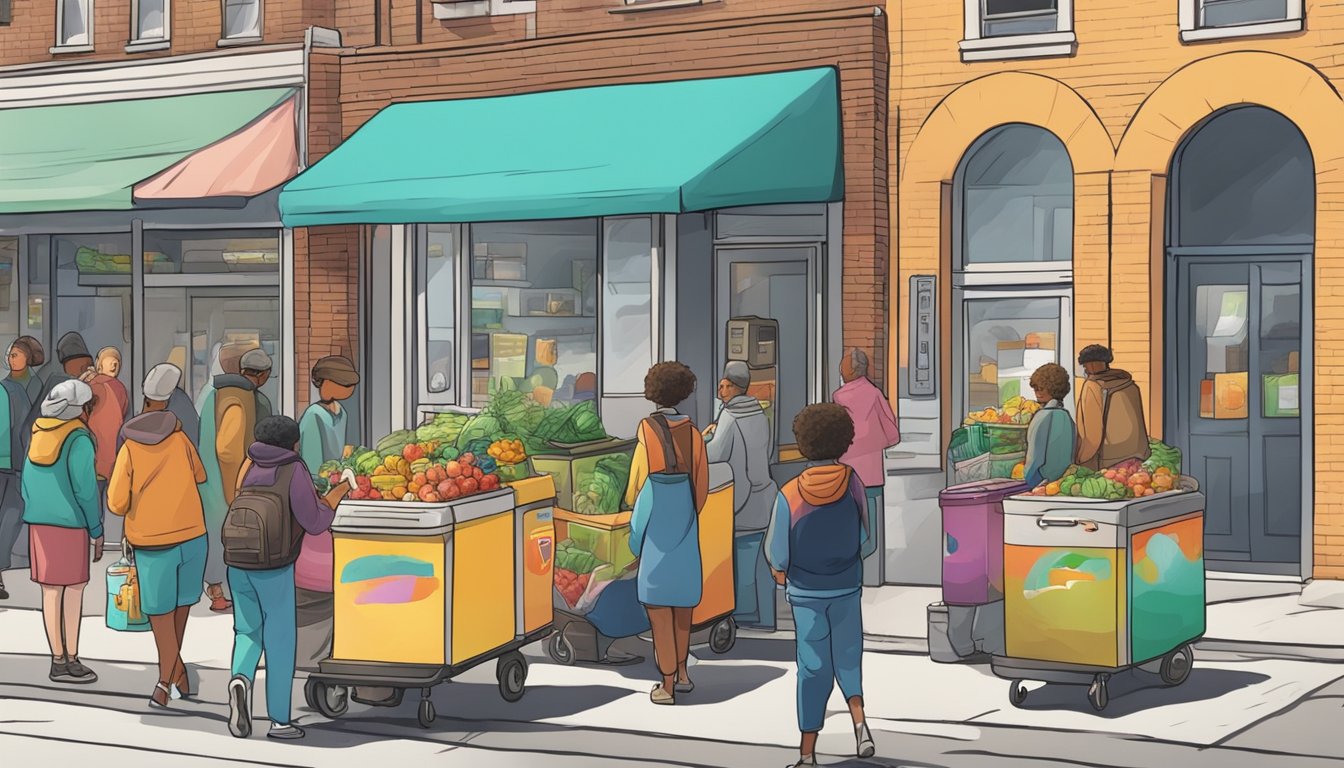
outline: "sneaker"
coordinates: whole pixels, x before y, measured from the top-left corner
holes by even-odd
[[[251,711],[251,688],[250,681],[245,677],[239,675],[233,677],[228,683],[228,696],[230,709],[228,722],[230,733],[237,738],[248,738],[252,733]]]
[[[298,726],[293,724],[282,725],[272,722],[271,726],[267,735],[268,738],[280,740],[293,740],[302,739],[306,735],[304,730]]]
[[[856,734],[857,756],[860,758],[871,758],[875,753],[875,744],[868,726],[865,721],[855,727]]]
[[[68,679],[64,681],[78,684],[90,684],[98,681],[98,675],[92,670],[81,663],[77,657],[68,660],[66,664],[67,667]]]
[[[73,679],[69,672],[68,665],[65,661],[59,661],[53,660],[51,666],[49,675],[49,679],[54,682],[73,682]]]
[[[695,683],[688,678],[685,682],[679,681],[675,682],[675,693],[692,693],[695,689]]]
[[[650,695],[652,703],[656,705],[675,705],[675,696],[666,690],[662,684],[657,684],[652,690]]]

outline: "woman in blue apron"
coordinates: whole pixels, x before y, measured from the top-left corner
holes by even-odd
[[[693,609],[701,602],[702,568],[697,517],[705,504],[708,488],[708,466],[703,439],[691,420],[674,409],[694,393],[696,378],[689,368],[677,361],[655,364],[645,377],[645,397],[660,408],[641,422],[625,502],[633,507],[630,542],[632,552],[638,558],[637,593],[649,616],[656,661],[661,679],[650,694],[653,704],[674,705],[676,693],[689,693],[693,688],[687,670]]]

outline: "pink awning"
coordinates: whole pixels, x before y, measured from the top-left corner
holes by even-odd
[[[291,97],[239,131],[190,155],[157,175],[136,185],[133,190],[134,198],[140,200],[185,200],[222,197],[249,198],[273,189],[294,177],[299,171],[296,118],[296,100]]]

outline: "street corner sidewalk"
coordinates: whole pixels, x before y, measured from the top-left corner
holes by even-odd
[[[95,577],[84,591],[80,632],[79,653],[82,660],[152,665],[157,663],[156,649],[150,632],[123,632],[107,628],[105,620],[107,594],[102,580]],[[50,653],[41,611],[40,587],[31,582],[27,569],[16,569],[4,572],[4,580],[11,599],[0,601],[0,656],[20,656],[47,657]],[[228,669],[232,651],[233,623],[231,614],[216,614],[209,611],[205,597],[193,610],[184,639],[183,660],[190,665],[216,669]]]

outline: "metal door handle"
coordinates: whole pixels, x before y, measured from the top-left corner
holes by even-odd
[[[1050,527],[1074,527],[1081,526],[1085,532],[1091,533],[1099,530],[1098,524],[1094,521],[1077,518],[1051,518],[1041,517],[1036,520],[1038,527],[1044,529]]]

